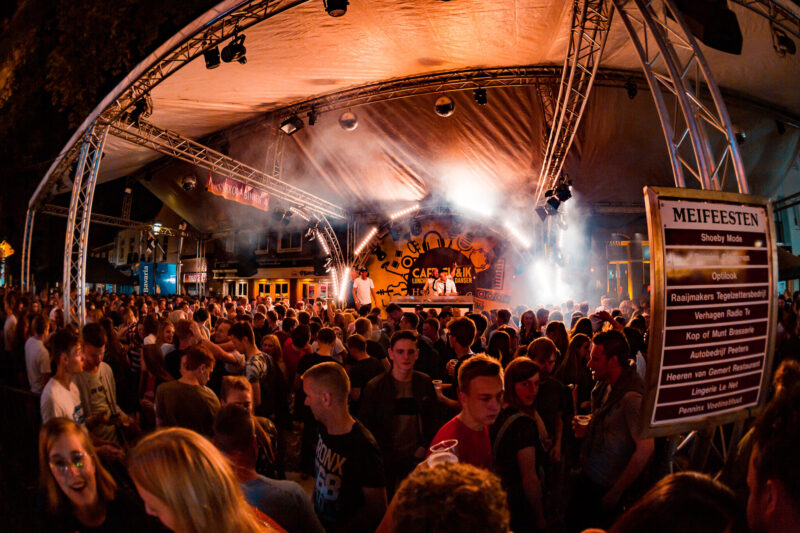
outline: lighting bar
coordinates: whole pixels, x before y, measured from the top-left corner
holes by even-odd
[[[292,212],[298,215],[302,218],[307,222],[311,220],[310,219],[306,214],[292,206],[288,209]]]
[[[393,220],[402,217],[419,209],[421,205],[416,204],[402,210],[396,212],[390,215],[390,219]]]
[[[315,231],[316,236],[317,240],[322,246],[325,255],[330,255],[330,251],[326,241],[323,237],[320,231]]]
[[[349,278],[351,270],[351,267],[347,266],[349,267],[345,267],[341,282],[341,287],[340,285],[339,290],[338,298],[341,302],[345,300],[345,293],[347,286],[347,282]]]
[[[376,235],[378,231],[378,227],[373,227],[367,234],[364,238],[356,248],[354,252],[354,256],[358,256],[360,253],[369,242],[372,238],[372,237]]]
[[[332,294],[334,297],[338,296],[339,289],[338,288],[338,284],[337,273],[335,269],[333,269],[331,273],[331,281],[332,287],[333,289]]]
[[[523,247],[528,248],[531,246],[531,241],[521,233],[507,220],[504,225],[511,235],[515,237],[517,240]]]

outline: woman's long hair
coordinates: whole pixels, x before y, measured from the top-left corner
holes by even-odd
[[[258,520],[254,512],[246,502],[230,465],[223,456],[207,439],[192,431],[181,428],[170,428],[157,431],[143,439],[132,451],[128,463],[129,474],[134,482],[165,504],[172,512],[182,533],[198,533],[210,531],[231,531],[249,533],[273,531],[270,527]]]
[[[62,436],[71,433],[77,436],[94,465],[98,497],[105,501],[113,500],[116,494],[117,486],[115,481],[99,460],[95,449],[85,431],[73,421],[66,418],[52,418],[41,428],[39,438],[39,454],[40,480],[47,499],[47,507],[49,512],[56,514],[68,512],[71,504],[58,485],[49,466],[51,450],[56,440]]]
[[[508,333],[498,330],[491,335],[487,349],[487,353],[500,361],[502,365],[506,365],[511,361],[510,344],[510,337]]]
[[[559,321],[552,321],[547,324],[545,333],[548,338],[551,338],[558,349],[559,353],[559,357],[563,356],[567,351],[569,343],[569,337],[563,322]],[[559,358],[558,363],[560,364],[561,360]]]
[[[565,356],[561,364],[556,373],[556,378],[560,380],[563,384],[578,384],[581,378],[582,368],[586,366],[586,362],[581,360],[580,352],[585,344],[592,342],[589,337],[580,333],[576,333],[571,339]]]
[[[527,406],[523,404],[516,392],[515,385],[520,382],[527,380],[539,373],[540,368],[534,361],[527,357],[518,357],[509,363],[504,372],[504,402],[509,405],[529,414],[534,410],[533,406]]]

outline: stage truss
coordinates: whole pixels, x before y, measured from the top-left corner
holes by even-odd
[[[580,0],[575,3],[569,47],[563,70],[546,67],[474,70],[472,77],[461,72],[388,81],[305,101],[272,113],[273,118],[350,107],[399,98],[439,92],[514,85],[538,85],[547,121],[546,157],[537,187],[537,197],[560,176],[562,165],[581,120],[590,91],[598,77],[598,70],[614,7],[618,12],[639,56],[654,99],[667,142],[676,186],[685,186],[684,169],[704,188],[723,189],[732,168],[740,193],[749,191],[734,132],[719,90],[697,44],[671,0],[650,3],[643,0]],[[66,314],[75,306],[78,323],[84,322],[85,298],[83,285],[91,203],[107,128],[122,138],[255,186],[272,187],[271,193],[282,198],[280,176],[283,139],[278,135],[267,156],[267,167],[272,166],[272,175],[259,172],[200,144],[142,122],[131,120],[130,109],[159,83],[210,48],[216,47],[236,33],[305,2],[305,0],[263,0],[223,3],[217,12],[207,12],[208,20],[198,19],[154,53],[149,63],[138,66],[128,78],[136,77],[127,85],[121,84],[105,99],[76,132],[61,155],[54,162],[30,200],[24,235],[22,280],[25,287],[30,285],[30,248],[35,212],[53,194],[72,189],[65,246],[64,293]],[[772,24],[794,35],[800,34],[800,18],[771,0],[733,1],[769,19]],[[358,265],[360,258],[342,254],[339,242],[327,219],[344,214],[332,204],[317,213],[310,213],[324,228],[318,233],[338,264],[335,272],[342,275],[347,263]],[[541,85],[541,77],[548,68],[549,79],[560,72],[561,80],[557,101]],[[663,90],[675,96],[675,112],[669,113]],[[315,208],[307,197],[290,205],[309,210]],[[610,78],[612,82],[623,84],[630,73]],[[724,141],[712,143],[707,127]],[[74,183],[70,183],[69,174],[77,158]],[[709,94],[714,106],[704,104],[705,90]],[[533,72],[536,79],[523,80]]]

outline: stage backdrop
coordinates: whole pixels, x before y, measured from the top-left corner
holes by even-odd
[[[442,219],[429,219],[422,221],[404,221],[394,224],[392,231],[386,235],[372,251],[367,263],[369,274],[374,282],[380,305],[385,307],[395,295],[420,295],[431,269],[436,268],[450,272],[454,263],[457,267],[453,276],[459,295],[474,296],[477,310],[505,307],[513,305],[511,289],[513,269],[508,262],[514,255],[499,235],[477,225]]]

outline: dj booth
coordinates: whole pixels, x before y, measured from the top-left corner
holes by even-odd
[[[457,308],[461,310],[462,315],[473,311],[474,305],[474,300],[472,296],[396,296],[392,298],[391,302],[400,306],[404,312],[414,312],[417,306],[421,305],[424,310],[433,309],[440,310],[445,307]]]

